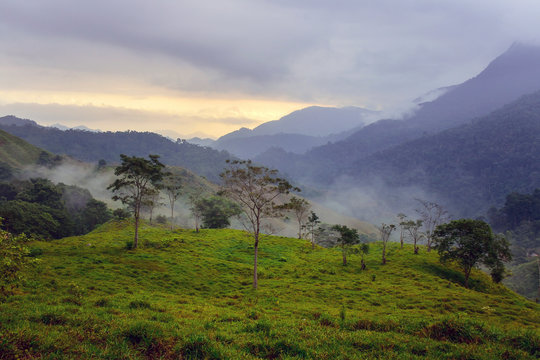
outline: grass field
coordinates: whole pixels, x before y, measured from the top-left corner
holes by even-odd
[[[31,244],[32,254],[41,260],[29,273],[19,292],[0,303],[0,359],[42,359],[83,358],[106,359],[310,359],[537,359],[540,355],[540,306],[490,281],[487,276],[479,272],[472,273],[471,289],[462,288],[463,277],[458,270],[445,268],[438,262],[436,253],[421,252],[415,256],[410,246],[400,249],[398,244],[390,244],[387,265],[380,265],[381,251],[379,243],[371,244],[366,271],[360,271],[360,257],[351,256],[347,267],[341,265],[339,250],[319,248],[313,251],[306,241],[281,237],[264,237],[261,242],[259,260],[259,290],[252,290],[252,241],[248,233],[236,230],[177,230],[172,232],[164,227],[143,226],[140,235],[141,249],[125,250],[134,233],[130,222],[112,222],[84,236]]]

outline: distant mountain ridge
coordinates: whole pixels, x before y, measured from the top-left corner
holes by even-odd
[[[383,150],[466,123],[477,117],[483,116],[525,95],[540,89],[540,47],[520,44],[514,44],[504,53],[491,62],[479,75],[459,85],[452,86],[442,95],[430,102],[423,103],[415,114],[404,120],[385,119],[365,126],[344,140],[316,147],[301,156],[287,152],[273,151],[261,154],[254,159],[271,166],[276,166],[284,172],[299,180],[326,186],[332,183],[336,177],[349,172],[361,159]]]
[[[287,151],[301,154],[314,147],[322,145],[332,141],[340,141],[369,122],[375,119],[379,112],[356,107],[333,108],[329,107],[312,106],[292,112],[278,120],[266,122],[251,130],[246,128],[239,129],[223,136],[210,145],[217,149],[223,149],[243,158],[252,158],[273,147],[279,147]]]
[[[39,126],[36,122],[8,117],[10,119],[0,118],[0,128],[34,145],[56,154],[64,154],[86,162],[96,162],[102,159],[112,163],[120,161],[118,156],[122,153],[132,156],[146,157],[150,154],[156,154],[161,156],[161,161],[166,164],[183,167],[215,181],[219,180],[219,174],[225,166],[225,161],[232,157],[226,152],[200,146],[181,141],[174,142],[158,134],[147,132],[126,131],[122,132],[103,132],[99,133],[74,129],[60,130],[56,128]],[[17,124],[19,120],[23,125]]]

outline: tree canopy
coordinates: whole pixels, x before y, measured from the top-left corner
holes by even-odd
[[[452,261],[456,261],[463,270],[465,278],[465,287],[469,286],[468,282],[472,268],[480,264],[484,265],[491,269],[494,280],[498,280],[504,270],[503,262],[511,260],[511,256],[508,243],[504,237],[494,235],[489,225],[482,220],[464,219],[459,220],[454,220],[449,223],[440,225],[436,229],[434,235],[434,247],[438,252],[442,262]]]

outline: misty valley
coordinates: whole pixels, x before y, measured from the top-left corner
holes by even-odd
[[[307,107],[250,129],[243,127],[216,139],[167,137],[154,132],[92,130],[90,123],[81,128],[39,125],[40,119],[23,119],[16,114],[0,117],[0,359],[493,359],[536,359],[540,358],[540,80],[540,47],[516,43],[468,81],[439,89],[398,117],[360,107]]]

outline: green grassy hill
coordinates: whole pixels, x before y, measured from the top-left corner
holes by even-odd
[[[380,265],[380,244],[373,244],[367,259],[367,271],[360,271],[360,258],[351,256],[347,267],[342,267],[340,253],[335,249],[311,249],[307,242],[290,238],[265,236],[261,241],[259,290],[252,290],[252,241],[248,233],[236,230],[169,231],[164,228],[144,226],[140,233],[141,248],[133,252],[124,249],[134,234],[130,223],[108,223],[87,235],[48,242],[31,243],[32,253],[41,259],[37,267],[29,271],[20,292],[0,304],[0,358],[30,358],[183,359],[297,359],[306,358],[329,359],[534,359],[540,355],[540,306],[519,296],[500,285],[495,285],[482,273],[474,272],[471,290],[462,287],[463,276],[457,271],[440,266],[435,253],[414,255],[411,246],[401,250],[398,244],[390,244],[387,265]]]
[[[30,144],[25,141],[2,130],[0,130],[0,162],[6,164],[12,168],[20,168],[27,165],[35,164],[43,150]]]

